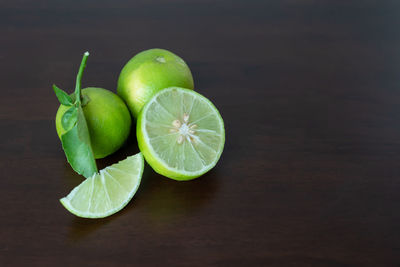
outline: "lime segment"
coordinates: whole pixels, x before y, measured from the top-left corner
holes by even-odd
[[[109,216],[121,210],[132,198],[138,189],[141,179],[144,167],[144,160],[142,154],[138,153],[123,160],[102,170],[98,173],[87,179],[71,191],[69,195],[60,200],[64,207],[76,216],[86,218],[100,218]]]
[[[189,180],[200,176],[208,171],[215,166],[220,157],[223,150],[225,139],[224,123],[218,111],[212,103],[205,97],[191,90],[175,87],[170,87],[159,92],[145,105],[138,117],[137,129],[138,143],[141,150],[146,160],[156,172],[173,179],[180,180]]]

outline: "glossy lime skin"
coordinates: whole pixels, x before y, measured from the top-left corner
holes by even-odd
[[[131,127],[131,117],[128,109],[122,99],[117,95],[108,90],[100,88],[91,87],[82,89],[81,94],[88,97],[91,101],[82,108],[87,122],[93,151],[95,159],[103,158],[117,151],[125,142],[129,135]],[[62,115],[70,108],[60,104],[56,117],[56,129],[59,137],[65,133],[61,123]]]
[[[118,81],[117,92],[126,103],[132,115],[136,118],[144,105],[156,93],[165,88],[175,86],[190,89],[194,89],[193,77],[189,68],[183,59],[169,51],[162,49],[151,49],[140,52],[126,63],[121,72]]]

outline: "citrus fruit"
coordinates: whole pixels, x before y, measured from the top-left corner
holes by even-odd
[[[171,52],[163,49],[151,49],[140,52],[126,63],[121,72],[118,81],[117,93],[121,96],[127,104],[133,116],[136,118],[143,105],[156,93],[162,89],[173,86],[183,87],[190,89],[194,88],[193,80],[191,72],[184,60]]]
[[[138,117],[137,126],[137,131],[138,145],[146,160],[156,172],[170,178],[177,180],[189,180],[200,176],[208,171],[215,166],[221,155],[225,141],[225,133],[223,121],[217,109],[208,99],[192,90],[182,88],[172,87],[163,90],[154,95],[143,108]]]
[[[131,118],[128,110],[125,104],[120,98],[119,96],[106,89],[91,87],[82,89],[82,96],[88,100],[88,103],[82,107],[87,123],[93,152],[96,159],[105,157],[113,153],[121,147],[129,135],[131,127]],[[59,138],[65,133],[65,129],[62,126],[61,119],[63,115],[68,109],[69,107],[60,104],[56,117],[56,127]]]
[[[59,200],[65,208],[78,217],[91,218],[102,218],[113,214],[121,210],[132,198],[136,192],[139,186],[143,172],[144,166],[144,162],[142,154],[138,153],[104,169],[88,178],[72,190],[69,195]]]

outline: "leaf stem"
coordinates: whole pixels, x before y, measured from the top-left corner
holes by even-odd
[[[85,52],[83,55],[83,56],[79,70],[77,76],[76,81],[75,94],[76,100],[75,104],[78,105],[82,104],[81,103],[81,81],[83,72],[86,66],[87,57],[89,56],[89,52]]]

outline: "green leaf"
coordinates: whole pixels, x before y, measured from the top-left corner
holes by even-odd
[[[53,89],[59,101],[62,105],[71,106],[73,105],[73,102],[71,98],[66,92],[59,88],[55,85],[53,83]]]
[[[73,107],[69,108],[64,114],[61,119],[61,121],[62,127],[66,130],[64,131],[69,131],[76,123],[77,122],[77,118],[78,108],[77,109],[74,105]]]
[[[94,155],[92,150],[90,141],[90,137],[87,125],[82,108],[78,106],[76,114],[76,123],[71,129],[61,136],[62,145],[68,161],[73,169],[78,173],[88,178],[89,177],[98,172]]]
[[[82,108],[82,102],[86,103],[90,100],[85,99],[81,102],[81,81],[83,73],[89,53],[87,51],[83,56],[81,64],[78,73],[76,83],[75,94],[70,96],[54,85],[53,88],[61,104],[69,106],[73,106],[66,111],[61,119],[62,126],[66,131],[61,137],[62,145],[68,161],[73,169],[78,173],[86,177],[90,177],[98,171],[96,163],[91,145],[89,132],[86,120]]]

